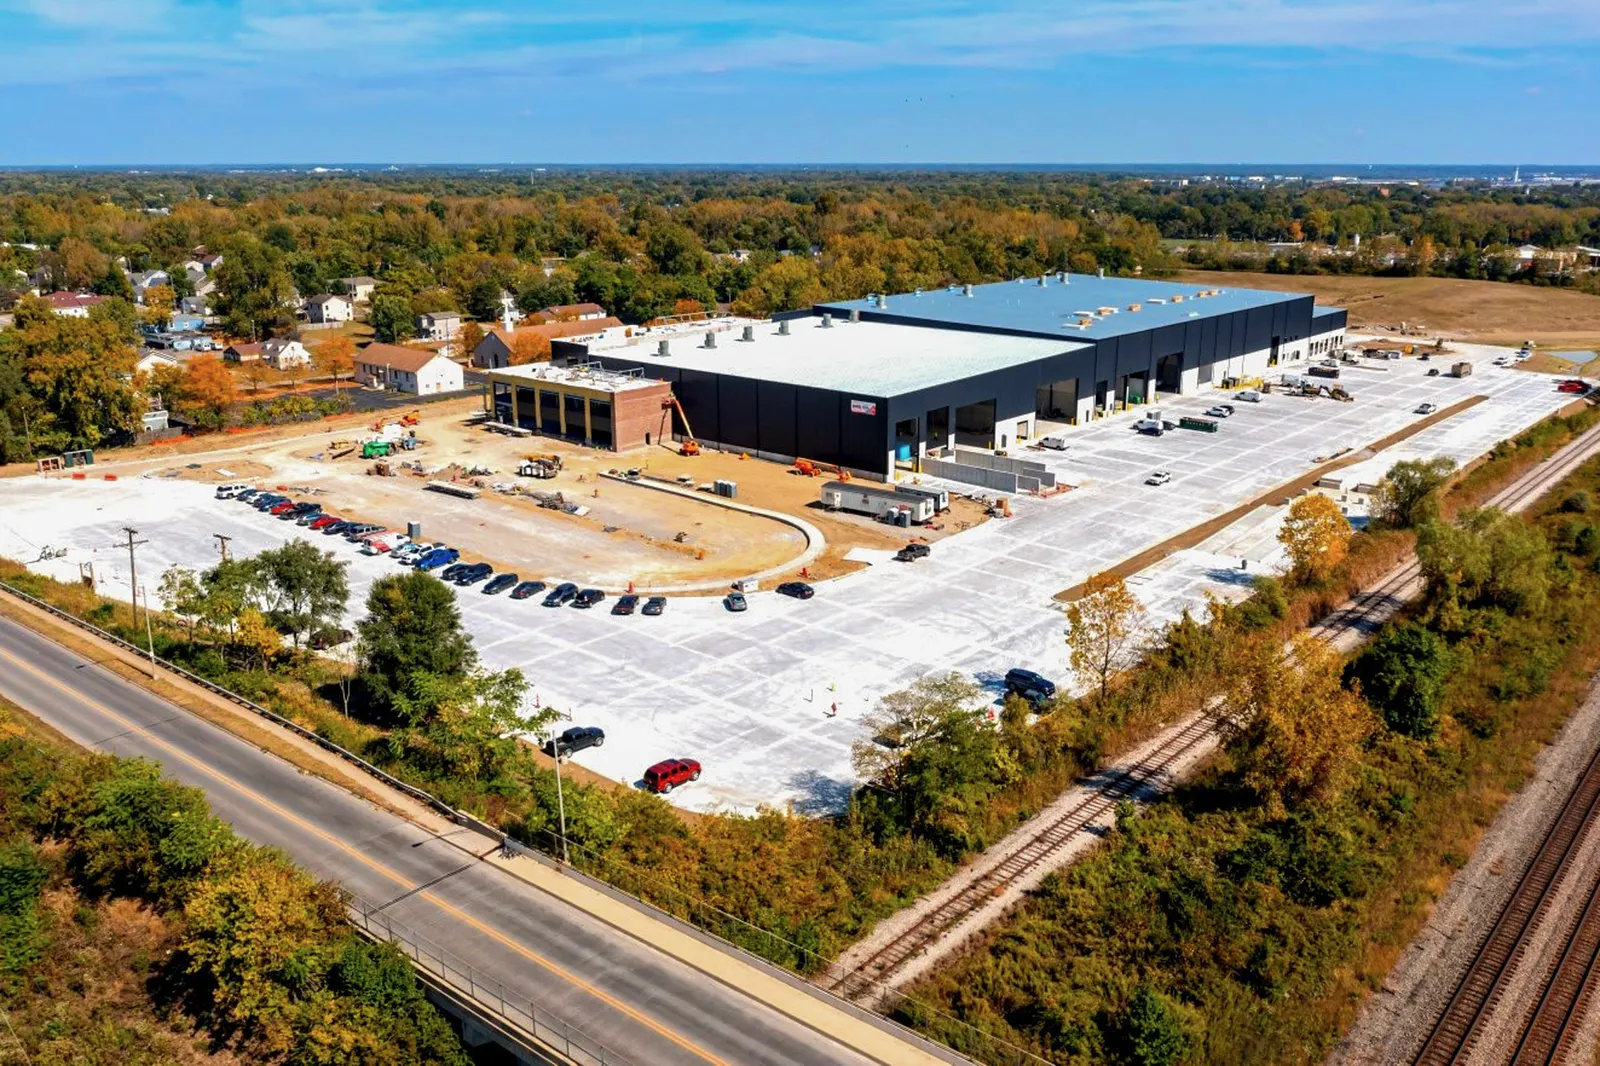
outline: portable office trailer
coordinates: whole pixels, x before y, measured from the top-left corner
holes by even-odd
[[[921,485],[909,484],[900,484],[895,486],[898,492],[904,495],[922,496],[931,500],[936,513],[945,511],[949,509],[949,493],[947,489]]]
[[[896,513],[907,513],[911,522],[922,523],[931,520],[935,513],[934,501],[927,496],[904,492],[896,488],[869,486],[854,482],[829,481],[821,487],[821,501],[826,507],[870,515],[875,518],[883,518]]]

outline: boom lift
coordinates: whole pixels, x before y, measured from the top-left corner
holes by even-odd
[[[680,453],[684,456],[698,456],[701,452],[701,446],[694,437],[689,421],[680,403],[673,394],[669,393],[662,401],[663,425],[668,428],[671,412],[675,411],[683,427],[684,438],[680,447]]]

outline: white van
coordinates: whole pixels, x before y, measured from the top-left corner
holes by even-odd
[[[1234,395],[1234,399],[1244,402],[1255,403],[1260,403],[1262,399],[1261,393],[1253,389],[1249,389],[1240,392]]]
[[[1065,435],[1052,435],[1041,438],[1038,442],[1039,446],[1046,449],[1058,451],[1064,451],[1068,450],[1068,443]]]
[[[216,491],[216,499],[230,499],[246,489],[252,487],[247,484],[226,484],[217,486]]]

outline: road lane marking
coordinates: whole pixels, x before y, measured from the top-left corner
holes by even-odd
[[[231,779],[130,721],[115,711],[0,648],[0,657],[77,702],[107,717],[124,728],[124,735],[138,733],[148,741],[202,773],[303,830],[331,844],[411,892],[418,888],[416,883],[251,789]],[[641,1012],[429,892],[421,891],[417,895],[557,976],[714,1066],[731,1066],[726,1061],[682,1036],[662,1023]]]

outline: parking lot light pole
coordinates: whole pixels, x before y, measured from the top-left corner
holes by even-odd
[[[157,665],[153,647],[153,635],[148,598],[148,587],[142,589],[145,602],[144,610],[147,632],[147,648],[150,661],[150,674],[153,681],[157,676]]]

